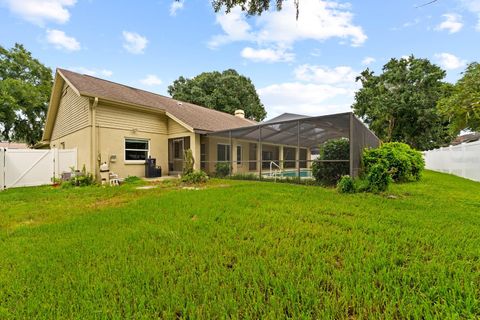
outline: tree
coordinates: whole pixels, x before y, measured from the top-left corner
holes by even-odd
[[[191,79],[188,79],[181,76],[168,87],[169,94],[175,99],[196,104],[228,113],[233,114],[236,109],[241,109],[245,111],[245,116],[250,119],[260,121],[264,119],[266,115],[264,107],[259,98],[255,88],[250,79],[242,75],[238,74],[235,70],[230,69],[222,72],[205,72]]]
[[[225,8],[225,12],[229,13],[233,7],[239,7],[249,15],[260,15],[264,12],[269,10],[272,0],[213,0],[212,3],[215,12],[219,12],[223,8]],[[277,0],[274,2],[276,10],[281,11],[284,0]],[[293,0],[296,10],[296,18],[298,21],[299,13],[299,6],[300,0]],[[437,2],[439,0],[431,0],[431,1],[419,5],[415,8],[419,8],[430,5]]]
[[[26,50],[21,44],[17,44],[9,50],[0,46],[0,138],[10,141],[12,140],[23,141],[32,146],[41,139],[43,126],[49,101],[52,84],[52,71],[31,56],[31,53]]]
[[[212,3],[215,12],[219,12],[223,8],[225,8],[225,12],[229,13],[233,7],[240,7],[242,11],[246,11],[248,15],[260,15],[264,12],[270,10],[271,0],[213,0]],[[279,12],[282,8],[282,5],[284,0],[275,0],[275,7]],[[298,20],[299,10],[299,0],[293,0],[296,8],[296,17]]]
[[[352,107],[355,114],[361,117],[377,135],[381,139],[387,142],[393,141],[404,142],[418,149],[427,149],[437,147],[451,141],[452,137],[448,129],[448,119],[442,115],[437,107],[437,100],[449,95],[453,85],[443,82],[446,72],[426,59],[417,59],[413,55],[407,58],[393,59],[384,65],[382,74],[378,75],[366,68],[356,80],[361,82],[363,87],[355,94],[355,101]]]
[[[443,114],[450,118],[451,123],[450,127],[453,133],[456,134],[465,129],[475,131],[480,131],[480,64],[475,62],[468,65],[461,79],[454,86],[452,95],[444,98],[440,100],[438,105]]]

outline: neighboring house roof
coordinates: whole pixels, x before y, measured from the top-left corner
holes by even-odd
[[[462,143],[466,143],[473,142],[480,140],[480,132],[472,132],[474,133],[463,134],[465,135],[460,135],[455,138],[451,144],[452,145],[457,145]]]
[[[153,108],[163,110],[192,128],[198,131],[212,131],[223,130],[248,126],[256,123],[256,121],[242,118],[229,114],[200,106],[185,102],[181,102],[177,100],[157,94],[120,84],[87,75],[77,73],[63,69],[56,69],[78,92],[81,96],[96,97],[123,103],[139,105]]]
[[[24,149],[28,148],[28,145],[25,143],[8,142],[4,141],[0,141],[0,146],[1,148],[18,149]]]

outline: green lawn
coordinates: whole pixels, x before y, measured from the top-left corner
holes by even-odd
[[[137,190],[132,186],[112,188],[91,187],[67,190],[48,187],[13,189],[0,193],[0,319],[67,318],[244,318],[248,319],[269,318],[361,319],[388,318],[480,318],[480,184],[444,174],[426,172],[422,182],[394,185],[386,195],[363,194],[340,195],[334,189],[263,182],[213,180],[203,190],[185,190],[166,183],[152,190]]]

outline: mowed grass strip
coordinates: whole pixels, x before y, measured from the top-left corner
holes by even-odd
[[[387,195],[358,194],[342,195],[331,189],[264,182],[230,181],[213,181],[203,190],[168,189],[138,190],[131,188],[89,188],[69,190],[46,188],[29,188],[0,192],[0,318],[240,318],[249,319],[268,318],[361,319],[384,318],[480,318],[480,184],[444,174],[426,172],[422,182],[394,185]],[[111,199],[95,207],[100,199]],[[23,224],[28,218],[37,222]]]

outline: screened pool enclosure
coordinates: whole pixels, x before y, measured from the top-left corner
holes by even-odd
[[[284,114],[271,120],[247,127],[209,133],[201,136],[201,169],[209,173],[214,173],[222,168],[232,174],[254,174],[264,177],[295,177],[306,178],[311,177],[311,170],[313,161],[319,161],[329,163],[344,163],[348,174],[356,177],[360,172],[362,152],[364,148],[377,147],[380,141],[364,124],[351,113],[340,113],[331,115],[312,117],[290,114]],[[323,159],[321,150],[326,142],[345,138],[348,142],[348,150],[345,157],[341,159]]]

